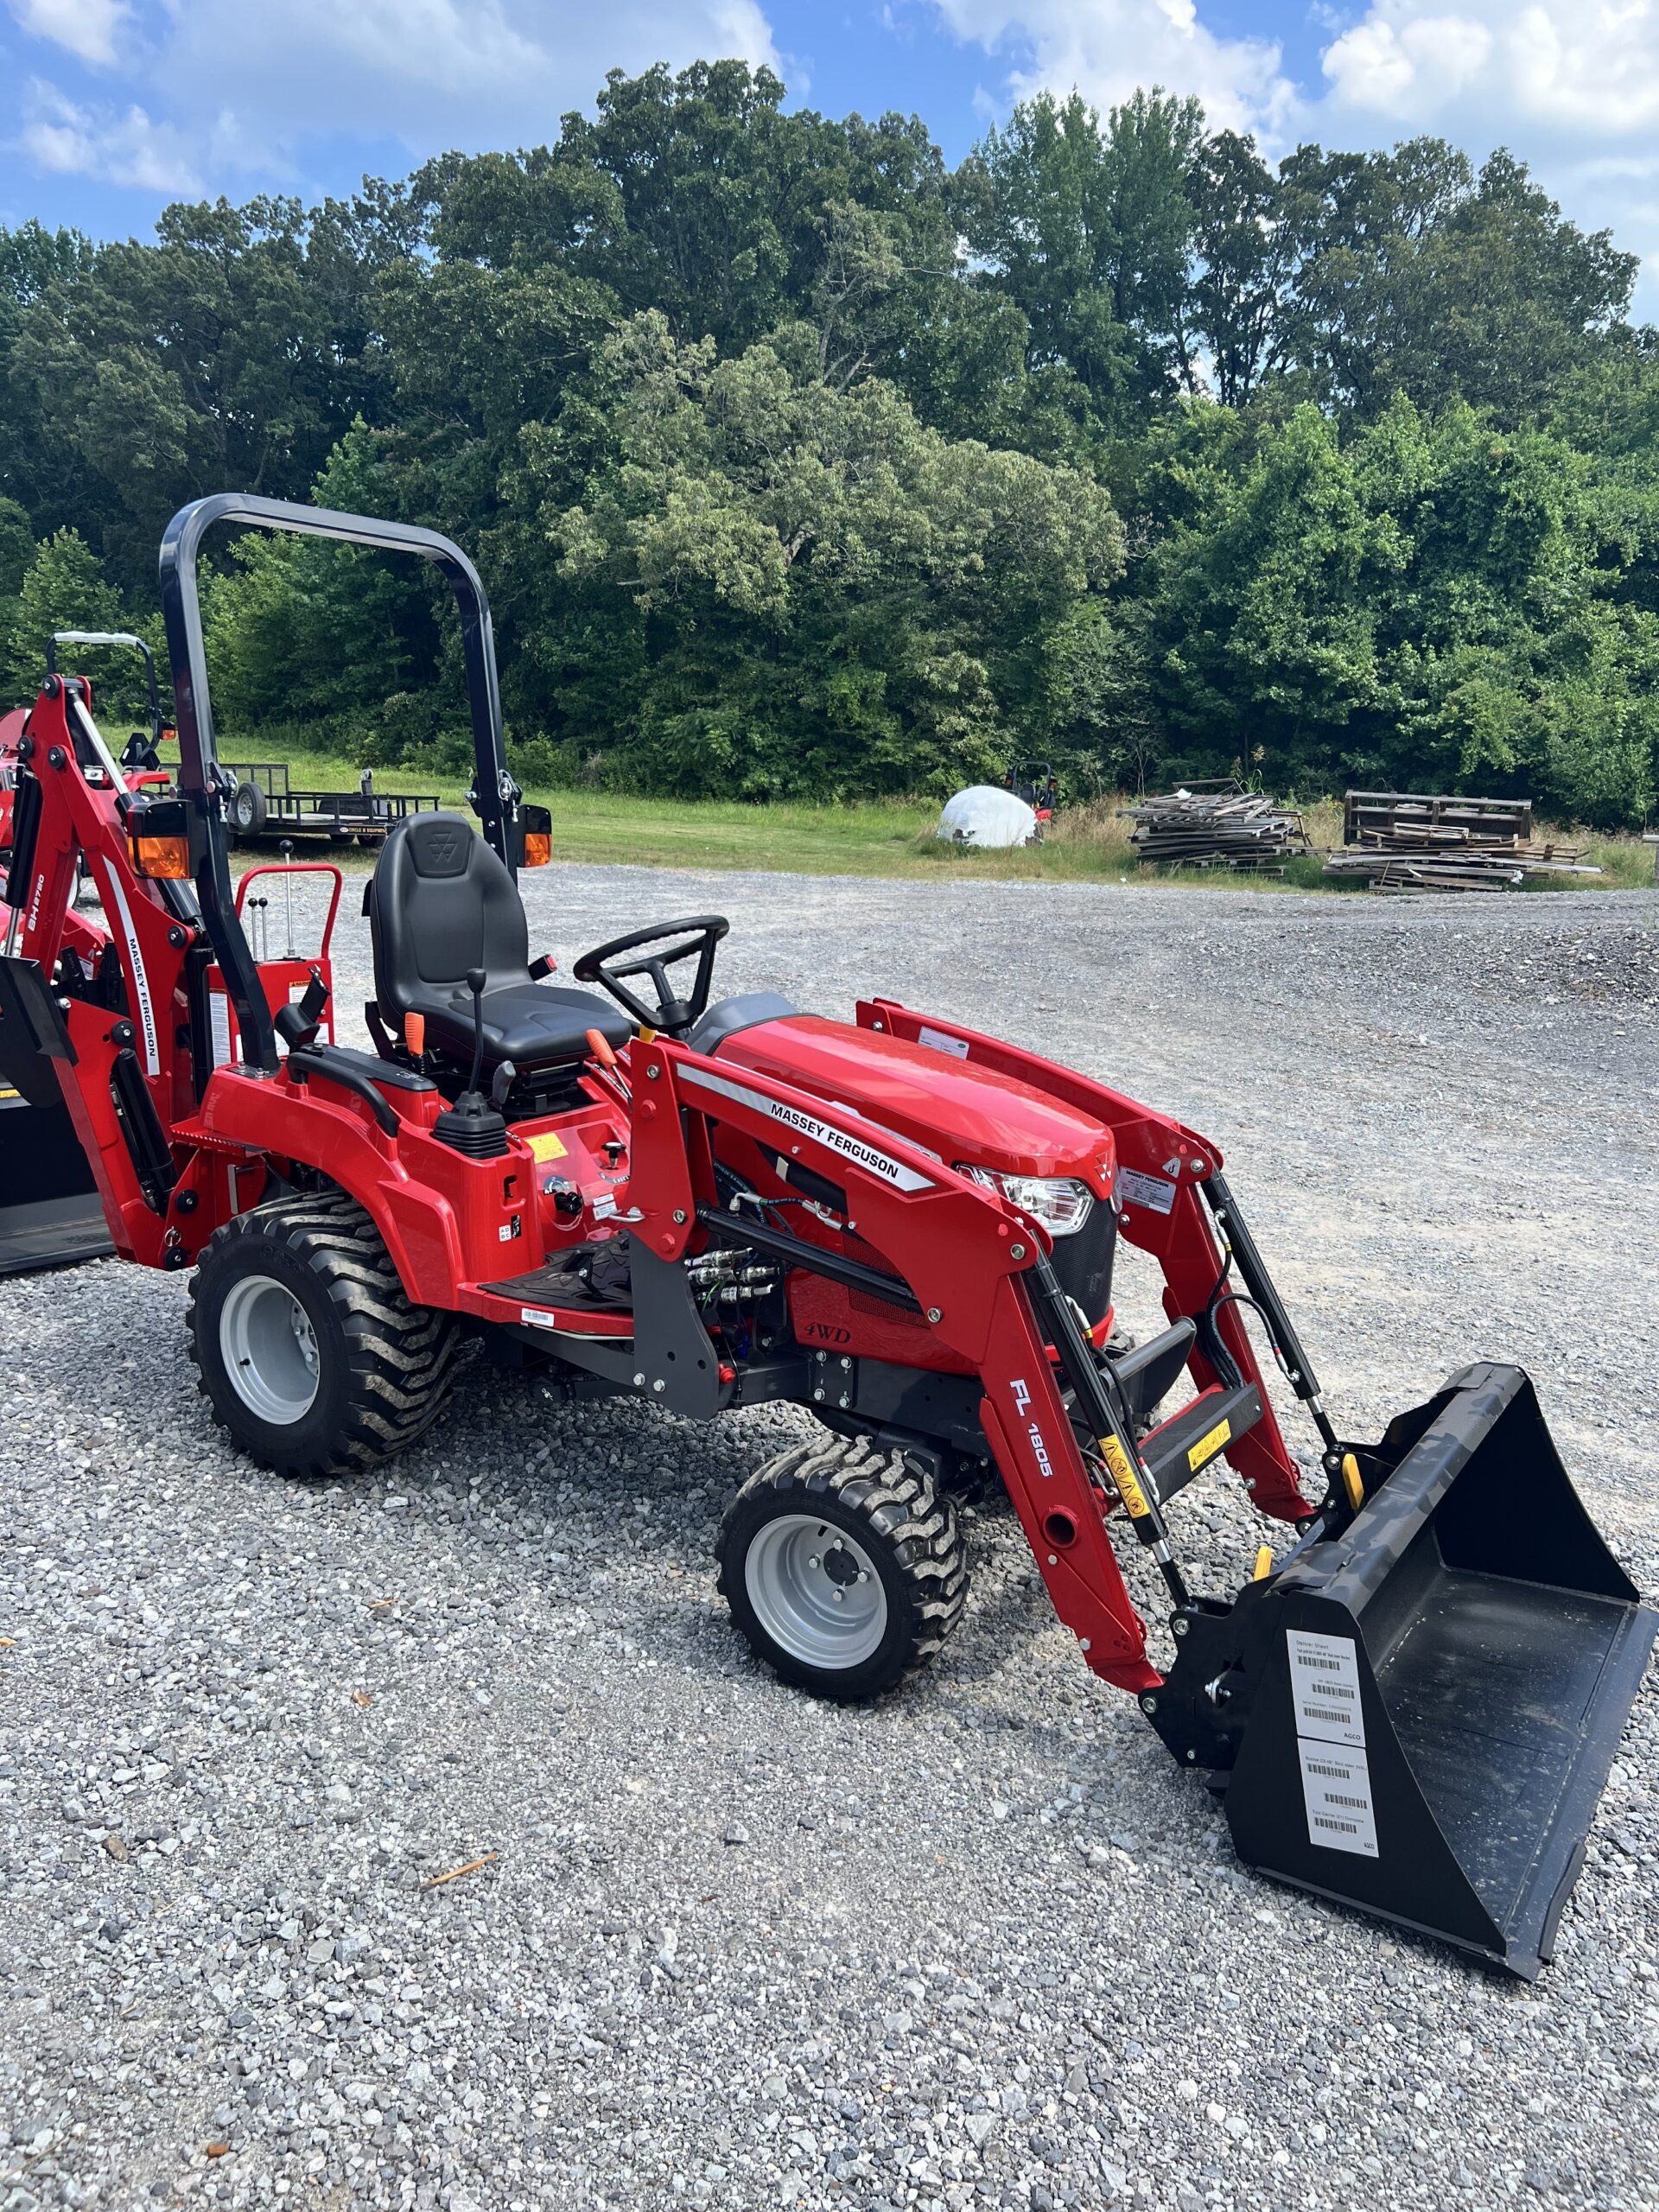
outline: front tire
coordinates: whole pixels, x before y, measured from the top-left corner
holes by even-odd
[[[880,1450],[866,1438],[836,1438],[793,1448],[759,1469],[742,1487],[724,1517],[718,1542],[719,1587],[751,1649],[784,1680],[820,1696],[843,1701],[868,1698],[890,1688],[934,1656],[962,1616],[969,1587],[968,1566],[954,1504],[902,1452]]]
[[[216,1421],[244,1452],[282,1472],[314,1478],[353,1471],[400,1450],[429,1426],[442,1402],[459,1336],[454,1315],[412,1305],[405,1297],[391,1260],[367,1212],[341,1192],[279,1199],[239,1216],[215,1232],[194,1277],[188,1315],[191,1356]]]

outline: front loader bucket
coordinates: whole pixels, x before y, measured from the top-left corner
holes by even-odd
[[[0,1276],[74,1263],[109,1254],[112,1249],[100,1197],[67,1111],[61,1103],[35,1105],[0,1081]]]
[[[60,1016],[35,963],[8,956],[0,959],[0,1276],[72,1263],[106,1255],[113,1249],[92,1173],[65,1103],[58,1069],[74,1057]]]
[[[1466,1948],[1530,1980],[1549,1957],[1557,1922],[1582,1861],[1588,1831],[1659,1625],[1596,1531],[1565,1472],[1526,1375],[1513,1366],[1476,1364],[1456,1375],[1428,1404],[1399,1418],[1375,1451],[1358,1453],[1368,1496],[1339,1534],[1313,1536],[1274,1574],[1195,1618],[1154,1716],[1183,1760],[1224,1770],[1228,1823],[1243,1861],[1275,1878]]]

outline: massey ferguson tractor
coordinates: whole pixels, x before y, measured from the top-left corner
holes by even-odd
[[[823,1433],[755,1470],[728,1507],[719,1538],[719,1582],[736,1628],[777,1674],[814,1694],[856,1700],[886,1690],[938,1651],[963,1614],[969,1573],[954,1497],[974,1477],[1003,1484],[1054,1605],[1089,1668],[1135,1700],[1175,1758],[1217,1790],[1246,1865],[1535,1977],[1550,1947],[1656,1628],[1570,1487],[1525,1374],[1485,1359],[1464,1367],[1368,1443],[1338,1428],[1210,1141],[1104,1084],[950,1020],[872,995],[843,1023],[766,992],[714,996],[719,917],[646,925],[581,956],[567,987],[531,950],[516,872],[549,859],[550,817],[524,802],[506,768],[488,607],[475,569],[453,542],[420,530],[231,493],[187,506],[168,528],[160,563],[181,763],[177,792],[129,791],[74,676],[48,676],[21,737],[0,999],[0,1071],[29,1100],[67,1107],[124,1259],[190,1273],[189,1344],[213,1416],[247,1454],[299,1478],[364,1469],[418,1438],[436,1414],[467,1337],[539,1368],[570,1402],[621,1395],[692,1419],[779,1399],[810,1410]],[[388,836],[366,893],[376,980],[365,1052],[328,1039],[327,976],[271,978],[243,932],[228,876],[227,776],[216,759],[196,585],[203,534],[228,523],[397,550],[434,562],[459,602],[476,753],[475,813],[414,816]],[[1171,1532],[1179,1493],[1225,1463],[1286,1538],[1232,1596],[1192,1588]],[[1113,1342],[1112,1269],[1120,1239],[1158,1262],[1167,1326],[1128,1351]],[[1265,1392],[1251,1333],[1259,1331],[1317,1435],[1320,1479],[1308,1494]],[[1167,1602],[1173,1663],[1159,1672],[1114,1546],[1144,1546]],[[77,862],[85,858],[106,923],[70,923]]]

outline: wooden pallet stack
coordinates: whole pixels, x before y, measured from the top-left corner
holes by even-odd
[[[1232,778],[1192,783],[1172,793],[1147,798],[1117,811],[1135,823],[1129,837],[1140,862],[1198,868],[1220,867],[1254,874],[1283,875],[1286,855],[1312,850],[1300,813],[1280,807],[1262,795],[1246,791]]]
[[[1323,873],[1329,879],[1365,880],[1373,893],[1392,895],[1509,890],[1521,886],[1529,875],[1599,875],[1600,868],[1582,861],[1579,849],[1552,842],[1532,842],[1532,802],[1455,796],[1349,791],[1344,801],[1344,848],[1326,856]]]

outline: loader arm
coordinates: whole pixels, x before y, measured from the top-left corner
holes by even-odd
[[[752,1070],[708,1058],[658,1037],[632,1048],[633,1164],[626,1196],[639,1214],[634,1239],[665,1261],[678,1262],[707,1231],[699,1219],[716,1194],[709,1168],[724,1129],[783,1150],[799,1166],[846,1190],[860,1245],[874,1249],[893,1271],[891,1298],[917,1308],[935,1338],[974,1370],[982,1389],[981,1424],[1055,1608],[1097,1675],[1131,1693],[1154,1689],[1162,1679],[1147,1659],[1145,1626],[1129,1596],[1107,1527],[1111,1493],[1085,1462],[1033,1303],[1033,1274],[1047,1259],[1048,1240],[1001,1197],[861,1116]],[[645,1389],[676,1387],[653,1368],[652,1348],[641,1327],[634,1344]]]
[[[1222,1179],[1223,1154],[1211,1141],[1122,1093],[1020,1048],[932,1014],[922,1014],[893,1000],[860,1001],[858,1024],[945,1051],[974,1065],[1016,1078],[1094,1116],[1111,1128],[1117,1149],[1121,1234],[1158,1262],[1166,1280],[1162,1300],[1168,1319],[1190,1319],[1198,1326],[1188,1366],[1199,1391],[1243,1382],[1260,1391],[1261,1420],[1227,1446],[1225,1454],[1261,1512],[1295,1524],[1313,1510],[1265,1390],[1261,1368],[1234,1297],[1215,1304],[1229,1262],[1214,1225],[1221,1221],[1232,1245],[1245,1244],[1251,1265],[1261,1268],[1251,1243],[1231,1230],[1238,1209]],[[1320,1424],[1329,1475],[1336,1473],[1336,1439],[1324,1421],[1317,1381],[1264,1270],[1243,1283],[1272,1331],[1290,1382]]]

